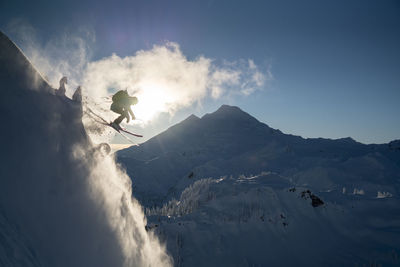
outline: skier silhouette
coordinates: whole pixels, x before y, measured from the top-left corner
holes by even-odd
[[[138,101],[137,97],[132,96],[134,97],[129,96],[127,90],[121,90],[119,91],[113,95],[112,99],[113,103],[112,103],[110,108],[112,111],[121,115],[110,124],[114,127],[120,128],[119,124],[121,123],[124,118],[126,118],[128,124],[131,116],[132,120],[135,120],[135,116],[131,109],[131,105],[134,105],[138,103]]]

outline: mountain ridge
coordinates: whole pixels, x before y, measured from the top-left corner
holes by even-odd
[[[393,162],[396,166],[400,166],[400,158],[396,150],[390,150],[389,144],[375,145],[368,145],[360,143],[348,137],[337,139],[315,138],[303,138],[299,136],[284,134],[279,130],[271,128],[266,124],[259,121],[237,107],[223,105],[217,111],[207,114],[200,118],[191,116],[137,147],[133,147],[116,152],[118,159],[125,167],[139,189],[142,185],[148,193],[142,192],[136,192],[141,200],[141,193],[147,195],[142,199],[149,199],[153,195],[157,195],[157,200],[176,196],[192,182],[184,177],[194,172],[194,179],[227,175],[233,175],[257,173],[264,171],[271,171],[279,173],[285,176],[291,176],[294,172],[305,171],[296,179],[303,180],[307,169],[333,165],[336,169],[343,163],[355,158],[367,162],[367,154],[389,167]],[[334,176],[334,172],[326,170],[329,174],[326,183],[331,184]],[[144,183],[154,184],[154,188],[142,184],[142,178]],[[165,171],[158,170],[162,165]],[[356,177],[361,177],[361,173],[357,173]],[[316,179],[313,183],[319,183]],[[140,164],[147,161],[145,165]]]
[[[238,108],[225,105],[214,112],[197,119],[192,118],[177,124],[140,146],[117,152],[117,159],[126,169],[132,180],[133,193],[146,209],[148,220],[147,229],[165,237],[168,247],[175,259],[183,266],[263,266],[267,263],[273,266],[336,266],[367,265],[372,262],[390,266],[398,266],[397,253],[400,249],[397,243],[399,224],[398,208],[400,188],[400,147],[396,141],[381,145],[366,145],[349,138],[332,139],[308,138],[285,134],[260,122]]]
[[[258,126],[263,125],[265,131],[268,131],[272,134],[285,136],[285,138],[299,141],[322,142],[331,142],[353,144],[361,144],[367,146],[381,147],[391,144],[389,143],[395,144],[397,140],[393,140],[387,143],[379,144],[365,144],[358,141],[351,137],[335,138],[328,138],[318,137],[306,138],[299,135],[284,133],[278,129],[271,128],[269,125],[256,119],[248,113],[236,106],[231,106],[223,103],[215,112],[207,113],[200,118],[193,114],[190,115],[186,118],[153,137],[144,143],[153,142],[160,142],[164,135],[171,135],[170,130],[181,131],[180,127],[186,127],[184,128],[192,127],[199,131],[203,127],[218,127],[221,121],[225,121],[223,126],[229,126],[230,129],[238,126],[237,123],[246,123],[245,127],[250,127],[258,124]],[[232,124],[227,124],[226,121],[232,121]],[[195,126],[194,123],[200,124]],[[211,124],[208,122],[212,121]]]

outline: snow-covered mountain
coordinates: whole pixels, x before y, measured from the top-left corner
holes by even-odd
[[[290,179],[296,185],[306,185],[316,190],[342,190],[345,186],[347,191],[362,187],[365,193],[372,197],[376,196],[378,191],[391,191],[396,194],[399,189],[396,182],[400,180],[400,152],[398,148],[398,141],[380,145],[365,145],[348,138],[334,140],[321,138],[313,139],[305,139],[298,136],[288,135],[267,126],[236,107],[223,105],[216,112],[206,115],[200,119],[192,115],[185,120],[137,147],[132,147],[118,152],[118,159],[123,164],[134,181],[134,194],[145,203],[151,204],[152,200],[156,201],[178,197],[184,189],[198,179],[213,177],[258,174],[264,171],[275,172]]]
[[[1,144],[0,187],[0,266],[170,266],[170,259],[163,247],[151,234],[145,231],[146,222],[142,210],[137,201],[131,198],[130,179],[117,166],[112,155],[107,155],[103,150],[91,143],[82,123],[82,104],[66,97],[56,95],[54,90],[40,75],[16,45],[0,32],[0,109],[3,120],[0,135]]]
[[[260,122],[237,107],[223,105],[215,112],[199,118],[193,115],[162,133],[137,147],[132,147],[118,152],[118,161],[125,167],[133,182],[133,193],[147,209],[150,220],[148,229],[155,232],[165,240],[177,266],[345,266],[378,264],[399,265],[400,235],[399,191],[400,187],[400,152],[399,141],[378,145],[365,145],[348,138],[334,140],[318,138],[308,139],[282,133]]]

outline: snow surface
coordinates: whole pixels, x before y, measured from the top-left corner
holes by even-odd
[[[311,199],[304,193],[309,189],[302,187],[287,187],[287,181],[272,173],[249,177],[227,177],[222,180],[208,178],[197,181],[184,191],[178,201],[172,201],[160,208],[148,209],[149,218],[148,231],[155,231],[162,239],[167,240],[168,248],[174,257],[177,266],[347,266],[379,264],[386,266],[397,266],[399,262],[399,235],[400,216],[398,212],[399,200],[392,201],[363,198],[363,196],[347,197],[338,192],[321,193],[313,192],[326,203],[317,207],[311,206]]]
[[[56,96],[54,91],[30,63],[20,50],[0,31],[0,88],[2,95],[0,102],[0,110],[3,116],[3,126],[0,135],[2,142],[0,176],[0,266],[171,266],[171,259],[167,254],[164,247],[153,234],[145,231],[146,221],[141,206],[131,196],[131,180],[115,163],[113,156],[105,154],[101,147],[94,146],[86,134],[82,121],[82,108],[80,103],[72,101],[64,96]]]
[[[143,144],[117,152],[119,162],[125,167],[132,180],[133,194],[145,206],[149,221],[146,228],[166,241],[168,250],[172,254],[176,266],[358,266],[378,264],[385,266],[398,266],[400,249],[400,214],[399,210],[400,168],[400,151],[398,141],[380,145],[365,145],[348,138],[334,140],[318,138],[308,139],[285,134],[262,123],[236,107],[224,105],[215,112],[199,118],[193,115]]]

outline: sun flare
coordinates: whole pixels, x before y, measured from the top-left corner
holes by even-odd
[[[165,92],[168,92],[163,87],[156,84],[148,84],[141,86],[142,89],[134,96],[138,97],[138,104],[132,107],[132,109],[138,121],[146,123],[150,121],[155,118],[157,114],[166,110],[166,107],[171,100]]]

